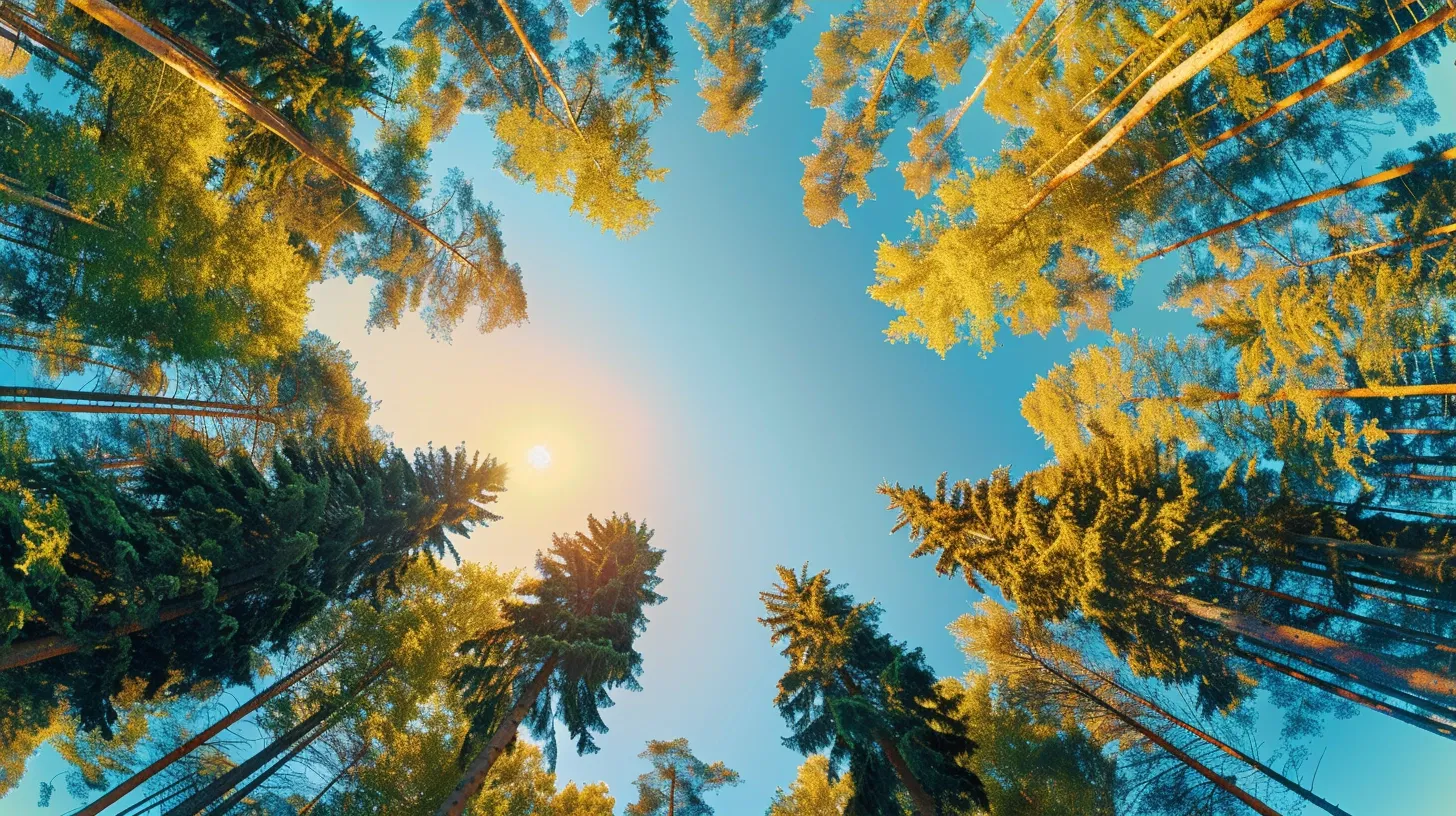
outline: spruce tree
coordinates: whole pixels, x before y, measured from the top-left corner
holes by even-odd
[[[635,782],[639,797],[626,810],[627,816],[711,816],[715,811],[706,801],[706,795],[721,787],[739,784],[739,775],[721,762],[705,763],[694,756],[685,737],[668,741],[649,741],[647,748],[638,756],[651,762],[652,770],[640,775]]]

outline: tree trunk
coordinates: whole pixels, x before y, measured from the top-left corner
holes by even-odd
[[[1271,271],[1267,277],[1273,278],[1284,273],[1298,269],[1304,269],[1319,264],[1367,254],[1383,249],[1413,244],[1422,239],[1442,236],[1456,231],[1456,221],[1417,235],[1410,235],[1364,245],[1348,250],[1308,261],[1281,267]],[[1443,238],[1420,244],[1415,249],[1427,249],[1451,243],[1451,238]],[[1382,429],[1389,433],[1409,432],[1414,429]]]
[[[1411,551],[1359,542],[1309,535],[1296,535],[1291,539],[1296,543],[1303,544],[1344,553],[1379,559],[1383,562],[1391,563],[1398,567],[1402,573],[1411,572],[1422,574],[1432,574],[1442,566],[1456,558],[1456,554],[1424,551]]]
[[[1386,657],[1322,635],[1291,626],[1270,623],[1253,616],[1160,588],[1148,587],[1144,590],[1151,598],[1168,607],[1264,646],[1325,663],[1341,671],[1415,696],[1428,695],[1456,700],[1456,679],[1428,669],[1396,665]]]
[[[0,401],[0,411],[59,413],[150,415],[203,418],[236,419],[275,425],[279,422],[278,418],[254,414],[239,414],[213,409],[195,409],[148,406],[132,406],[73,404],[31,401]]]
[[[668,807],[668,816],[675,816],[675,792],[677,779],[676,778],[676,768],[674,767],[671,772]]]
[[[1254,117],[1221,133],[1136,180],[1125,189],[1132,189],[1181,165],[1223,143],[1235,138],[1297,104],[1330,88],[1367,66],[1378,61],[1420,37],[1435,30],[1456,14],[1456,7],[1444,5],[1418,24],[1404,31],[1380,46],[1346,63],[1310,85],[1276,102]],[[1291,61],[1275,71],[1286,70]]]
[[[1303,0],[1260,0],[1249,13],[1222,32],[1160,79],[1092,146],[1049,181],[1023,208],[1018,221],[1037,207],[1061,185],[1078,175],[1109,150],[1154,110],[1159,102],[1239,44],[1288,10],[1300,4]]]
[[[1425,511],[1401,509],[1392,507],[1346,502],[1330,502],[1333,504],[1346,507],[1352,507],[1360,511],[1387,514],[1415,516],[1443,520],[1456,520],[1456,514],[1448,514]],[[1387,432],[1393,432],[1388,429]]]
[[[987,68],[983,76],[971,93],[957,108],[955,113],[948,122],[936,149],[940,149],[956,131],[960,122],[979,96],[985,91],[992,76],[1000,66],[999,61],[993,61]],[[1034,0],[1019,22],[1017,26],[1009,36],[1008,40],[1019,38],[1045,0]]]
[[[549,681],[560,658],[553,656],[545,661],[525,689],[506,717],[499,725],[489,741],[468,767],[455,791],[444,801],[436,812],[437,816],[461,816],[467,804],[483,787],[489,772],[495,762],[513,742],[520,726]]]
[[[1331,694],[1430,732],[1456,741],[1456,725],[1423,716],[1313,676],[1294,668],[1242,649],[1234,648],[1229,651],[1239,657],[1278,672]]]
[[[330,780],[298,813],[298,816],[306,816],[323,798],[332,788],[348,774],[362,757],[362,752],[361,756],[343,767]]]
[[[1351,575],[1337,576],[1327,569],[1316,569],[1302,563],[1296,564],[1281,564],[1282,569],[1334,581],[1339,577],[1354,584],[1390,593],[1397,593],[1430,601],[1438,601],[1447,600],[1434,593],[1418,588],[1394,584],[1359,575]],[[1392,605],[1413,609],[1421,612],[1440,614],[1450,616],[1456,615],[1456,610],[1384,595],[1373,595],[1372,599]]]
[[[498,5],[518,38],[527,57],[540,72],[545,80],[560,98],[564,113],[572,129],[580,139],[585,139],[580,129],[569,97],[532,43],[510,4],[510,0],[498,0]]]
[[[327,704],[274,740],[251,757],[215,779],[204,788],[177,806],[167,811],[163,816],[193,816],[260,769],[263,765],[279,755],[315,729],[321,726],[336,713],[341,710],[381,677],[392,664],[392,659],[385,659],[369,672],[351,692],[331,704]]]
[[[1069,139],[1031,173],[1031,177],[1038,177],[1058,158],[1067,150],[1082,143],[1082,139],[1115,110],[1138,86],[1144,79],[1169,59],[1190,40],[1191,34],[1186,32],[1171,43],[1132,80],[1077,133]]]
[[[304,664],[206,728],[132,776],[72,816],[94,816],[175,762],[193,751],[225,729],[257,709],[330,661],[343,646],[341,641],[332,645]]]
[[[11,669],[74,653],[86,647],[84,643],[58,635],[51,635],[27,640],[17,641],[0,651],[0,672]],[[133,634],[196,612],[207,605],[203,599],[191,599],[164,605],[155,622],[147,623],[136,621],[114,628],[107,637],[108,641]],[[236,579],[218,592],[214,604],[245,593],[252,588],[257,579],[257,575],[265,570],[265,565],[241,571]]]
[[[107,0],[68,0],[71,4],[168,65],[206,90],[246,114],[263,127],[286,142],[302,155],[352,188],[407,223],[461,263],[471,268],[477,267],[459,248],[438,234],[423,221],[375,189],[353,171],[315,145],[300,131],[280,114],[254,98],[251,91],[221,75],[217,69],[160,36]]]
[[[1118,65],[1110,72],[1090,91],[1085,94],[1074,104],[1078,107],[1084,105],[1099,93],[1151,45],[1158,41],[1193,11],[1194,6],[1188,6],[1177,13],[1152,33]],[[1135,86],[1136,82],[1128,84]]]
[[[1278,812],[1180,749],[1130,715],[1098,696],[1079,682],[1038,657],[1032,656],[1044,669],[1057,678],[1075,693],[1111,714],[1191,769],[1207,779],[1221,790],[1239,800],[1263,816],[1282,816]]]
[[[181,776],[165,786],[119,812],[114,816],[127,816],[134,813],[143,812],[166,802],[187,791],[188,787],[195,787],[195,777],[189,776]]]
[[[1222,225],[1215,227],[1161,248],[1138,258],[1136,262],[1141,263],[1160,257],[1193,243],[1315,203],[1353,191],[1399,179],[1425,167],[1449,161],[1456,160],[1456,146],[1437,154],[1314,193],[1284,202],[1276,206],[1263,209]]]
[[[301,739],[286,754],[273,764],[259,773],[215,808],[208,812],[207,816],[224,816],[247,796],[275,773],[291,761],[331,727],[330,723],[325,722],[321,724],[310,734]]]
[[[1213,572],[1205,572],[1206,576],[1227,584],[1326,614],[1351,620],[1373,628],[1385,631],[1411,642],[1435,648],[1440,651],[1456,654],[1456,640],[1391,623],[1313,601],[1266,587],[1251,584]]]
[[[1094,676],[1113,687],[1139,705],[1153,712],[1182,729],[1194,735],[1227,754],[1241,761],[1333,816],[1352,816],[1348,812],[1319,796],[1309,789],[1290,779],[1254,757],[1200,729],[1167,711],[1156,703],[1137,694],[1112,678],[1093,672]]]
[[[880,748],[907,791],[917,812],[922,816],[938,816],[938,807],[935,801],[923,787],[904,758],[891,735],[876,730],[873,736],[876,743]],[[841,667],[838,672],[841,681],[851,695],[857,697],[862,696],[857,684],[845,669]]]
[[[241,413],[255,413],[280,407],[276,404],[260,406],[250,404],[139,394],[31,387],[0,386],[0,398],[69,400],[81,402],[116,402],[196,408],[212,408]],[[6,403],[0,403],[1,408]]]
[[[24,189],[16,179],[0,174],[0,192],[22,203],[31,205],[66,219],[105,231],[112,231],[112,228],[90,217],[75,211],[68,202],[55,196],[34,194]]]

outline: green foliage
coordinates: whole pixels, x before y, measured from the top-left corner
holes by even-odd
[[[652,770],[639,776],[636,781],[638,800],[627,807],[626,816],[711,816],[716,811],[705,801],[705,796],[718,788],[739,784],[739,775],[720,761],[708,764],[694,756],[685,737],[669,741],[649,741],[646,748],[639,756],[652,764]]]
[[[952,690],[939,686],[921,651],[896,642],[879,631],[880,608],[875,603],[855,604],[842,585],[830,584],[827,571],[810,575],[806,566],[799,572],[779,566],[779,583],[760,595],[768,615],[759,620],[772,631],[771,642],[782,645],[790,666],[779,682],[775,704],[792,731],[784,745],[807,755],[827,750],[831,766],[836,772],[847,764],[854,788],[845,812],[851,814],[900,814],[899,792],[916,782],[941,808],[960,810],[987,803],[982,783],[964,764],[977,748],[954,713],[961,702]],[[908,771],[913,781],[899,776]]]
[[[556,757],[555,722],[562,720],[581,754],[598,751],[593,734],[607,731],[599,710],[610,704],[609,692],[616,688],[637,689],[643,660],[634,643],[647,624],[645,608],[665,600],[654,591],[661,581],[656,572],[664,552],[649,545],[653,532],[627,515],[614,515],[604,522],[589,516],[587,532],[554,536],[550,548],[536,557],[537,576],[521,582],[519,596],[503,605],[504,625],[463,646],[476,660],[457,671],[456,679],[466,696],[473,727],[461,756],[474,756],[477,740],[487,739],[538,672],[549,671],[549,682],[533,701],[526,722],[534,736],[544,741],[547,760],[554,767]]]

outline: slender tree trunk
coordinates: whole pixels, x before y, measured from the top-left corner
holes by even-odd
[[[1069,139],[1031,173],[1032,177],[1040,176],[1049,166],[1067,150],[1082,143],[1083,138],[1115,110],[1140,84],[1149,75],[1170,58],[1190,40],[1191,34],[1186,32],[1171,43],[1132,80],[1077,133]]]
[[[1382,562],[1396,565],[1403,572],[1415,572],[1423,574],[1431,574],[1445,564],[1456,558],[1456,554],[1424,551],[1411,551],[1359,542],[1309,535],[1298,535],[1291,538],[1295,543],[1307,545],[1323,549],[1378,559]]]
[[[1232,654],[1344,699],[1361,705],[1369,709],[1446,738],[1456,740],[1456,725],[1420,715],[1308,674],[1297,669],[1235,647],[1230,650]]]
[[[211,408],[241,413],[256,413],[281,407],[277,405],[256,406],[250,404],[203,400],[153,395],[31,387],[0,386],[0,399],[11,398],[23,399],[28,398],[68,400],[84,402],[95,401],[133,403],[194,408]]]
[[[1365,688],[1378,694],[1407,704],[1418,710],[1424,711],[1448,722],[1456,723],[1456,710],[1401,688],[1386,684],[1345,667],[1340,666],[1314,656],[1275,645],[1260,643],[1259,646],[1314,669]]]
[[[68,0],[71,4],[134,44],[150,53],[209,92],[246,114],[263,127],[285,141],[302,155],[367,198],[374,201],[415,229],[462,264],[475,269],[476,264],[455,245],[438,234],[422,220],[391,200],[338,160],[327,154],[280,114],[256,99],[250,91],[221,75],[214,66],[204,63],[175,44],[160,36],[107,0]]]
[[[1168,607],[1264,646],[1326,663],[1349,674],[1417,696],[1426,695],[1456,700],[1456,679],[1428,669],[1396,665],[1383,656],[1328,637],[1291,626],[1271,623],[1250,615],[1167,590],[1149,587],[1145,590],[1151,598]]]
[[[677,779],[676,778],[676,768],[673,767],[670,782],[668,816],[675,816],[675,792]]]
[[[52,635],[14,642],[0,651],[0,672],[74,653],[86,648],[86,644],[60,635]],[[136,621],[114,628],[107,637],[107,642],[140,632],[199,611],[209,605],[201,598],[170,603],[163,606],[155,622],[147,623]],[[241,571],[235,582],[227,585],[218,592],[213,604],[244,594],[254,586],[257,576],[267,568],[260,566]]]
[[[130,406],[70,404],[22,400],[18,401],[0,401],[0,411],[56,413],[111,414],[140,415],[159,415],[175,417],[238,419],[276,425],[280,422],[277,418],[253,414],[239,414],[213,409],[195,409],[148,406]]]
[[[498,0],[498,5],[521,43],[523,49],[529,59],[541,73],[544,79],[560,98],[565,115],[571,127],[579,138],[585,138],[580,129],[568,95],[533,44],[511,5],[509,0]]]
[[[214,802],[256,772],[264,765],[319,727],[350,703],[375,682],[393,665],[391,659],[385,659],[372,669],[353,690],[331,704],[327,704],[274,740],[251,757],[215,779],[204,788],[177,806],[166,812],[165,816],[194,816],[210,803]]]
[[[1372,628],[1388,632],[1410,642],[1432,647],[1440,651],[1456,654],[1456,640],[1390,623],[1313,601],[1266,587],[1248,583],[1210,571],[1204,574],[1213,579],[1245,590],[1254,592],[1289,603],[1305,607],[1326,614],[1351,620]]]
[[[489,741],[468,767],[455,791],[444,801],[436,812],[437,816],[461,816],[467,804],[483,787],[489,772],[495,762],[513,742],[520,726],[549,681],[560,658],[553,656],[544,662],[505,718],[499,725]]]
[[[1284,202],[1276,206],[1263,209],[1217,227],[1212,228],[1149,253],[1136,260],[1140,263],[1160,257],[1186,246],[1226,232],[1353,191],[1381,184],[1401,178],[1425,167],[1456,160],[1456,146],[1437,154],[1314,193]]]
[[[26,190],[16,179],[0,174],[0,192],[18,201],[41,209],[66,219],[105,231],[112,231],[111,227],[76,211],[71,207],[70,203],[56,197],[47,195],[38,195]]]
[[[1260,0],[1249,13],[1221,33],[1161,78],[1092,146],[1050,180],[1023,208],[1018,221],[1037,207],[1061,185],[1078,175],[1109,150],[1152,112],[1159,102],[1211,64],[1285,12],[1300,4],[1303,0]]]
[[[1190,5],[1177,13],[1152,33],[1119,64],[1100,81],[1093,89],[1082,96],[1075,104],[1079,107],[1085,104],[1098,94],[1150,46],[1157,42],[1164,36],[1178,23],[1188,16],[1195,7]]]
[[[1409,235],[1365,245],[1305,262],[1289,265],[1275,269],[1267,277],[1274,278],[1284,273],[1299,269],[1304,269],[1319,264],[1367,254],[1389,248],[1413,244],[1427,238],[1440,239],[1418,244],[1412,251],[1428,249],[1451,243],[1452,238],[1439,238],[1456,231],[1456,221],[1417,235]],[[1397,429],[1383,429],[1390,433],[1396,433]]]
[[[1125,189],[1131,189],[1188,162],[1196,155],[1201,155],[1221,144],[1235,138],[1297,104],[1326,90],[1373,63],[1377,62],[1411,42],[1435,30],[1456,14],[1456,7],[1444,5],[1420,22],[1378,47],[1346,63],[1310,85],[1274,103],[1254,117],[1223,132],[1139,178]],[[1275,70],[1283,71],[1289,63]]]
[[[134,381],[139,381],[143,379],[142,375],[138,372],[113,364],[82,355],[44,349],[36,346],[32,346],[16,343],[0,342],[0,349],[26,353],[36,356],[47,357],[74,362],[83,365],[95,366],[126,375]]]
[[[362,752],[360,757],[341,768],[319,792],[298,812],[298,816],[306,816],[323,798],[330,790],[348,774],[362,757]]]
[[[80,68],[89,71],[92,67],[81,59],[77,54],[68,47],[51,37],[19,13],[8,4],[0,7],[0,20],[19,35],[63,58]]]
[[[291,687],[334,658],[343,645],[342,640],[330,646],[286,676],[251,698],[197,734],[133,775],[107,793],[71,816],[94,816],[178,760],[187,755],[227,728]]]
[[[1326,569],[1318,569],[1302,564],[1287,564],[1280,565],[1284,569],[1333,581],[1340,577],[1351,583],[1389,593],[1396,593],[1430,601],[1440,601],[1447,600],[1434,593],[1418,588],[1394,584],[1359,575],[1350,575],[1338,576]],[[1456,610],[1384,595],[1378,595],[1373,598],[1392,605],[1414,609],[1423,612],[1441,614],[1451,616],[1456,614]]]
[[[1000,61],[994,61],[987,65],[986,72],[970,94],[958,106],[955,113],[948,122],[937,145],[937,150],[943,147],[956,131],[961,120],[973,105],[978,97],[985,91],[992,76],[1000,66]],[[1045,0],[1034,0],[1008,39],[1013,40],[1019,38]]]
[[[1443,520],[1456,520],[1456,514],[1449,514],[1425,511],[1404,509],[1382,506],[1365,504],[1359,505],[1347,502],[1330,502],[1333,504],[1346,507],[1352,507],[1361,511],[1376,513],[1415,516]],[[1394,432],[1388,429],[1387,432]]]
[[[1202,730],[1167,711],[1155,702],[1139,695],[1112,678],[1093,672],[1094,676],[1113,687],[1134,702],[1215,747],[1226,754],[1241,761],[1333,816],[1352,816],[1348,812],[1319,796],[1309,789],[1290,779],[1254,757]]]
[[[310,734],[301,739],[282,757],[242,786],[215,808],[208,812],[207,816],[224,816],[247,796],[275,773],[291,761],[331,727],[330,723],[325,722],[321,724]]]
[[[1387,434],[1400,435],[1426,435],[1445,436],[1456,435],[1456,429],[1438,429],[1416,428],[1382,428]],[[1452,224],[1452,228],[1456,231],[1456,224]]]
[[[1039,657],[1033,656],[1037,663],[1075,693],[1107,712],[1168,753],[1176,759],[1208,780],[1221,790],[1237,799],[1263,816],[1282,816],[1278,812],[1239,787],[1227,778],[1200,762],[1130,715],[1100,697],[1078,681]]]
[[[893,736],[877,730],[873,735],[875,741],[896,773],[920,816],[939,816],[938,806],[914,774],[895,742]],[[863,696],[857,684],[842,666],[839,670],[839,677],[851,695],[858,697]]]
[[[133,813],[142,812],[167,801],[184,792],[190,784],[194,782],[194,777],[188,776],[182,776],[130,806],[119,812],[116,816],[126,816]]]

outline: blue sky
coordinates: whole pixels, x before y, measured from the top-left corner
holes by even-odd
[[[827,568],[859,597],[882,602],[886,631],[923,648],[943,675],[967,669],[944,626],[978,599],[962,581],[936,578],[931,562],[909,560],[907,537],[887,534],[893,520],[874,488],[884,480],[926,484],[946,469],[954,476],[980,476],[1001,465],[1033,469],[1049,456],[1019,416],[1019,398],[1074,346],[1060,336],[1010,338],[988,359],[962,348],[943,361],[922,347],[886,344],[881,332],[893,314],[867,297],[879,237],[899,238],[915,205],[894,171],[905,136],[891,138],[890,166],[871,176],[879,198],[850,213],[852,228],[812,229],[800,214],[800,162],[822,122],[803,84],[815,40],[839,2],[823,2],[767,59],[768,88],[749,134],[729,139],[700,130],[694,73],[701,58],[686,29],[688,9],[680,2],[671,16],[680,69],[673,103],[651,132],[656,161],[671,172],[650,191],[662,209],[650,231],[620,242],[568,212],[565,198],[538,195],[495,172],[485,123],[469,116],[434,154],[438,170],[457,165],[502,212],[508,255],[524,269],[530,324],[483,337],[463,328],[448,346],[431,340],[413,319],[396,331],[365,333],[366,289],[337,282],[318,287],[312,324],[350,348],[373,395],[383,402],[375,417],[403,447],[464,440],[514,465],[498,524],[463,544],[465,557],[524,568],[553,532],[580,528],[587,513],[627,511],[648,521],[665,550],[663,594],[641,646],[647,663],[641,693],[617,694],[597,756],[561,758],[562,779],[606,780],[625,807],[646,740],[686,737],[703,760],[724,760],[744,781],[713,800],[721,815],[762,813],[776,786],[787,786],[802,758],[779,745],[784,725],[770,704],[784,664],[756,620],[776,563]],[[1456,745],[1408,727],[1361,715],[1328,727],[1316,788],[1354,813],[1429,816],[1456,812]],[[1187,329],[1186,317],[1157,309],[1171,265],[1149,267],[1117,325],[1156,334]],[[413,3],[343,0],[342,6],[391,34]],[[59,767],[47,758],[0,807],[4,813],[29,813],[36,785]],[[977,112],[964,125],[967,153],[984,156],[1001,134]],[[525,451],[537,443],[553,449],[553,467],[537,473],[525,464]],[[1451,115],[1449,53],[1432,87]],[[594,9],[584,30],[598,32],[604,12]]]

